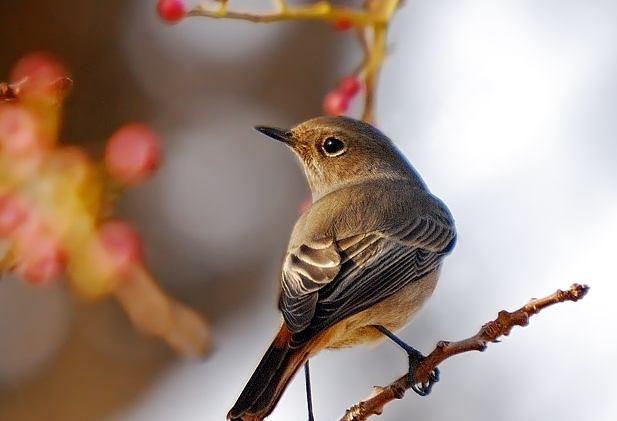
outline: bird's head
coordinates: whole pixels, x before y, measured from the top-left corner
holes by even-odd
[[[289,146],[299,158],[303,166],[314,200],[343,186],[378,179],[407,179],[421,181],[406,159],[388,138],[376,128],[364,122],[345,117],[319,117],[304,122],[289,130],[257,125],[256,130]]]

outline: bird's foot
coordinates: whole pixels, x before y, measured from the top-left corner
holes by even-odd
[[[425,357],[418,351],[411,347],[405,351],[407,351],[409,362],[408,380],[412,390],[420,396],[426,396],[431,393],[432,388],[439,380],[440,373],[437,367],[430,372],[428,381],[424,383],[415,381],[415,373],[419,365]]]

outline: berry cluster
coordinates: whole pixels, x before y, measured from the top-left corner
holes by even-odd
[[[114,200],[125,187],[147,180],[154,174],[161,160],[161,148],[158,136],[144,124],[137,123],[127,124],[116,131],[107,142],[102,164],[93,162],[83,150],[75,146],[66,146],[58,143],[61,107],[67,88],[71,83],[64,66],[54,57],[46,53],[33,53],[21,59],[11,73],[10,82],[1,84],[0,97],[0,273],[10,271],[30,284],[45,285],[66,278],[80,295],[93,298],[113,293],[119,299],[134,324],[144,332],[160,336],[182,353],[199,354],[206,346],[206,326],[196,314],[163,294],[153,280],[143,262],[141,237],[126,221],[108,218]]]
[[[126,270],[126,266],[140,263],[140,238],[127,223],[119,221],[107,222],[101,221],[106,188],[105,182],[110,179],[119,184],[131,184],[147,179],[156,169],[161,155],[157,136],[144,125],[133,124],[120,128],[109,140],[105,154],[104,171],[94,165],[82,150],[73,146],[59,146],[56,140],[59,123],[59,110],[68,77],[64,68],[58,60],[46,53],[36,53],[25,57],[17,63],[11,75],[11,84],[18,87],[18,100],[2,102],[0,107],[0,236],[10,252],[10,264],[7,257],[4,262],[26,281],[35,284],[43,284],[56,281],[67,271],[69,276],[82,265],[73,261],[76,256],[82,257],[84,250],[91,250],[89,276],[75,280],[75,284],[86,293],[96,295],[105,292],[112,279],[98,279],[95,283],[101,290],[82,285],[87,279],[107,277]],[[96,265],[104,260],[105,265]],[[111,267],[115,270],[100,270]]]

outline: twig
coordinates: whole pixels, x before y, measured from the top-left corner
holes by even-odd
[[[196,16],[220,19],[226,19],[243,20],[258,23],[267,23],[279,21],[294,20],[323,20],[333,22],[341,18],[345,18],[355,25],[360,26],[372,25],[378,23],[387,23],[387,18],[383,14],[369,13],[363,11],[341,6],[334,6],[325,1],[319,1],[313,4],[294,6],[279,6],[279,10],[273,13],[263,14],[257,14],[231,11],[227,10],[227,4],[223,3],[216,11],[203,6],[199,5],[188,12],[188,16]]]
[[[387,27],[396,10],[400,5],[401,0],[364,0],[362,8],[357,8],[333,5],[328,1],[318,1],[304,5],[287,5],[286,0],[275,0],[277,8],[273,13],[257,14],[228,10],[228,2],[224,0],[218,0],[219,5],[215,8],[199,5],[188,12],[188,16],[221,19],[228,19],[241,20],[259,23],[267,23],[292,20],[313,20],[333,23],[343,20],[355,27],[364,53],[364,58],[361,65],[352,73],[364,79],[365,90],[364,107],[362,114],[362,119],[371,123],[374,119],[373,112],[376,82],[379,71],[385,55]],[[367,39],[369,32],[372,36],[370,43]]]
[[[417,383],[424,383],[428,381],[429,374],[443,361],[455,355],[470,351],[484,351],[489,342],[498,342],[498,338],[508,335],[514,326],[526,326],[531,316],[552,305],[567,301],[575,302],[584,297],[590,288],[586,285],[574,284],[566,291],[559,290],[552,294],[540,299],[533,299],[527,304],[514,312],[500,311],[496,319],[484,325],[477,334],[469,338],[456,342],[440,341],[435,348],[418,366],[413,380]],[[374,395],[348,409],[340,421],[364,421],[373,415],[380,415],[385,405],[396,399],[401,399],[411,386],[408,375],[405,374],[386,387],[378,387]]]

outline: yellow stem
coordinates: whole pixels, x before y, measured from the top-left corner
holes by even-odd
[[[275,0],[275,4],[280,12],[283,12],[287,10],[288,8],[285,0]]]
[[[374,112],[375,92],[378,73],[385,54],[386,33],[387,29],[387,25],[375,25],[373,28],[373,35],[372,44],[369,50],[370,52],[365,69],[365,102],[362,116],[362,120],[371,123],[374,121]]]
[[[189,16],[197,16],[221,19],[227,19],[244,20],[259,23],[265,23],[289,20],[314,20],[335,21],[342,18],[349,20],[354,26],[366,26],[379,23],[385,23],[389,18],[382,13],[370,13],[365,11],[361,11],[346,7],[332,6],[328,1],[321,1],[311,4],[291,7],[287,6],[274,13],[264,14],[256,14],[223,10],[209,10],[202,6],[198,6],[188,12]]]

